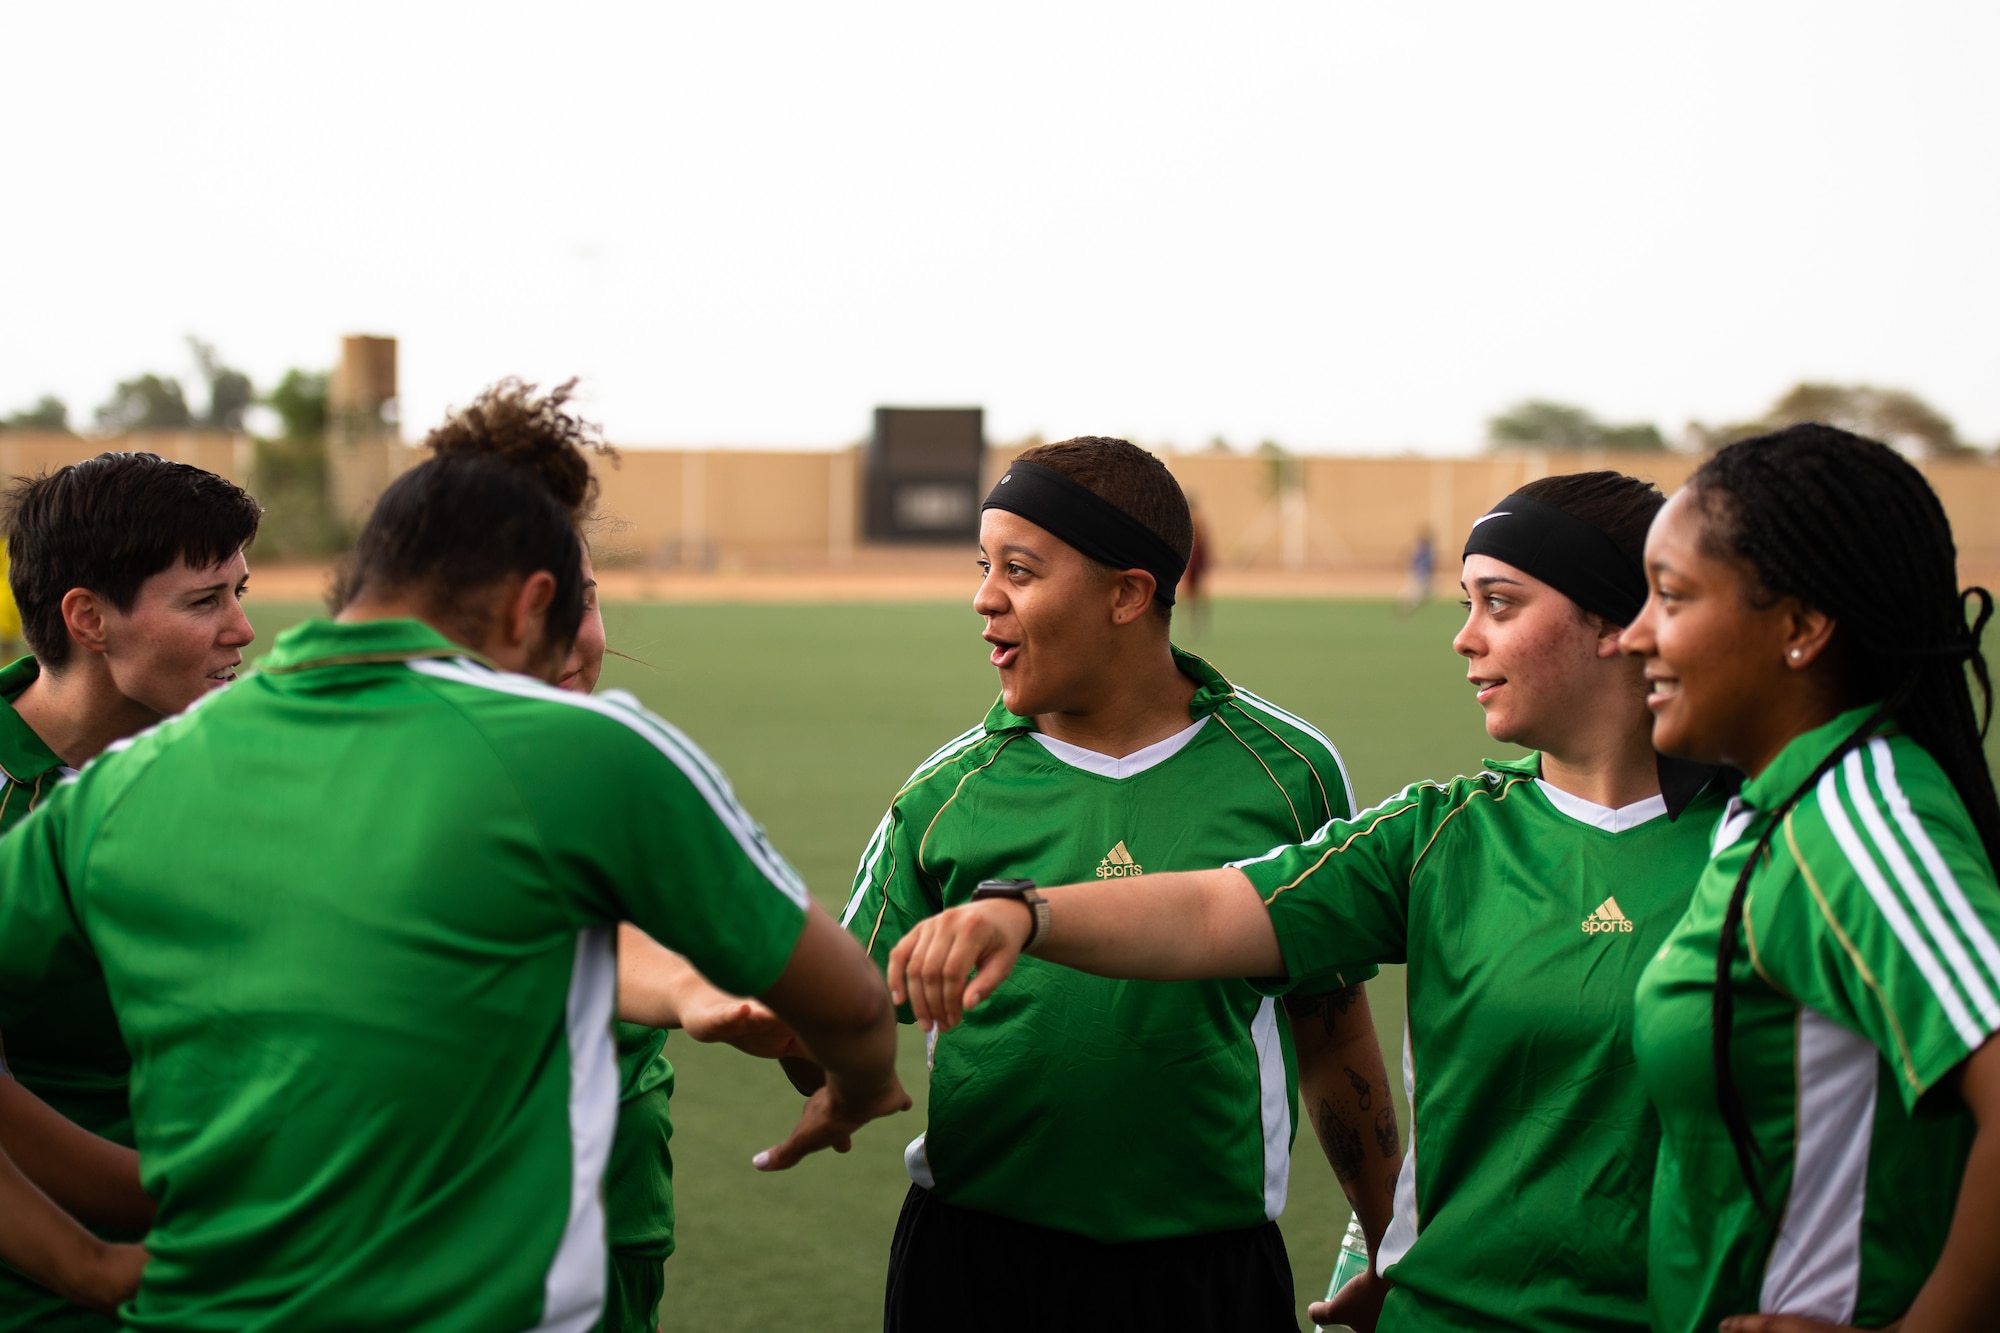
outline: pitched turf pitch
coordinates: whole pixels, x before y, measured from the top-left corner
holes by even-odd
[[[976,617],[962,605],[723,606],[611,604],[605,612],[611,646],[637,660],[608,659],[602,687],[628,689],[690,734],[730,774],[740,798],[805,877],[829,912],[841,910],[859,853],[901,780],[938,745],[979,720],[997,692]],[[900,1152],[923,1125],[924,1063],[915,1030],[906,1030],[900,1069],[918,1104],[909,1115],[864,1130],[850,1156],[822,1155],[779,1177],[754,1173],[749,1157],[784,1136],[798,1101],[774,1066],[676,1037],[668,1049],[679,1073],[673,1104],[679,1251],[669,1262],[663,1327],[721,1332],[800,1326],[831,1333],[878,1329],[887,1246],[906,1183]],[[1344,753],[1359,805],[1375,803],[1411,780],[1470,771],[1483,755],[1516,753],[1488,741],[1449,640],[1459,621],[1455,606],[1437,603],[1404,620],[1388,604],[1242,601],[1217,604],[1198,628],[1184,614],[1178,639],[1237,681],[1321,727]],[[1283,1222],[1303,1305],[1322,1290],[1349,1212],[1307,1126],[1295,1149],[1291,1196]],[[1402,969],[1389,967],[1369,991],[1393,1077],[1399,1065]],[[279,629],[313,612],[308,606],[252,602],[260,653]]]

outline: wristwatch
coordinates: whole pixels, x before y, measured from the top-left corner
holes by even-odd
[[[1029,909],[1031,916],[1031,929],[1021,948],[1022,954],[1032,953],[1034,944],[1047,932],[1050,920],[1050,903],[1038,892],[1033,879],[1019,878],[1015,879],[990,879],[982,881],[976,886],[971,896],[973,901],[996,899],[1010,899],[1020,902]]]

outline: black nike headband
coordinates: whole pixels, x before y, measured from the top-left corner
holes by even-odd
[[[1507,497],[1474,524],[1461,556],[1485,555],[1509,564],[1556,589],[1583,609],[1622,627],[1630,624],[1644,604],[1649,590],[1642,566],[1604,531],[1556,506],[1516,493]]]
[[[1155,601],[1170,607],[1188,562],[1150,528],[1068,476],[1035,463],[1016,461],[1003,475],[983,502],[982,509],[1003,509],[1037,525],[1089,558],[1116,570],[1141,569],[1151,574],[1156,581]]]

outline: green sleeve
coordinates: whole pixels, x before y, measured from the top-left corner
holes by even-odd
[[[1852,753],[1821,780],[1813,796],[1788,815],[1774,840],[1774,863],[1797,874],[1761,876],[1745,907],[1752,960],[1768,978],[1806,1006],[1869,1039],[1898,1074],[1897,1083],[1909,1109],[2000,1027],[2000,888],[1963,804],[1935,764],[1913,741],[1878,739]],[[1764,881],[1774,889],[1765,903]]]
[[[1478,781],[1463,779],[1449,787],[1428,783],[1414,785],[1390,800],[1349,819],[1331,821],[1306,842],[1277,848],[1261,856],[1236,863],[1264,899],[1280,944],[1291,985],[1308,992],[1330,989],[1328,974],[1336,974],[1350,985],[1373,965],[1406,960],[1409,884],[1424,850],[1449,813],[1478,788]]]
[[[880,968],[886,968],[888,955],[898,941],[921,920],[942,910],[941,896],[919,873],[911,811],[901,796],[882,819],[863,854],[842,923]],[[898,1007],[899,1022],[915,1022],[908,1003]]]
[[[737,994],[758,995],[769,989],[784,969],[803,929],[809,897],[805,884],[738,802],[726,777],[685,735],[620,691],[594,698],[601,706],[582,716],[571,761],[547,785],[540,831],[583,920],[627,919],[689,960],[717,986]]]
[[[51,976],[96,971],[95,959],[73,902],[67,857],[80,789],[75,781],[63,783],[52,796],[0,840],[0,1030],[35,1010],[37,993]]]

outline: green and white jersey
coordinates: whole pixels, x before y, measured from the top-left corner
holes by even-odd
[[[1009,983],[930,1046],[929,1128],[905,1154],[912,1179],[954,1204],[1111,1243],[1260,1226],[1284,1208],[1296,1101],[1296,1071],[1289,1027],[1270,1000],[1240,981],[1167,983],[1105,980],[1029,957],[1019,961]],[[1322,734],[1290,714],[1232,685],[1201,659],[1175,649],[1177,667],[1197,683],[1187,730],[1119,760],[1055,740],[997,702],[985,720],[926,759],[899,792],[864,852],[844,923],[880,962],[915,922],[967,900],[981,879],[1026,877],[1048,884],[1208,868],[1278,838],[1299,838],[1352,806],[1342,762]],[[1307,989],[1338,989],[1345,981],[1328,975]]]
[[[776,981],[803,929],[806,889],[735,801],[724,777],[685,737],[623,695],[577,696],[483,666],[414,620],[307,625],[283,634],[260,671],[95,761],[0,844],[0,1028],[9,1028],[52,978],[99,965],[133,1061],[131,1102],[144,1184],[160,1206],[143,1285],[121,1313],[128,1327],[153,1330],[587,1329],[598,1320],[607,1269],[600,1187],[619,1095],[612,1040],[614,922],[628,918],[730,990],[755,995]]]
[[[1408,963],[1403,1073],[1413,1120],[1390,1227],[1377,1253],[1381,1271],[1394,1283],[1381,1317],[1381,1329],[1596,1330],[1645,1327],[1645,1225],[1658,1131],[1633,1065],[1631,996],[1641,968],[1681,915],[1705,860],[1720,801],[1706,792],[1672,822],[1660,796],[1617,809],[1595,805],[1541,782],[1538,754],[1444,783],[1416,783],[1382,805],[1322,829],[1311,840],[1238,864],[1265,899],[1291,978],[1369,963]]]
[[[131,1143],[126,1091],[129,1062],[96,978],[85,975],[81,987],[51,987],[40,995],[40,1003],[0,1037],[6,1049],[6,1071],[72,1120],[121,1143]],[[18,824],[72,772],[16,713],[11,704],[39,675],[39,663],[30,655],[0,669],[0,835]],[[68,1333],[117,1329],[117,1320],[81,1309],[6,1265],[0,1265],[0,1333],[59,1328]],[[135,1237],[99,1232],[115,1240]]]
[[[1664,1132],[1653,1204],[1650,1279],[1656,1327],[1669,1333],[1711,1329],[1725,1316],[1767,1310],[1874,1328],[1904,1314],[1941,1253],[1975,1126],[1960,1100],[1936,1085],[2000,1026],[2000,898],[1992,867],[1959,797],[1931,757],[1907,736],[1879,736],[1851,751],[1786,815],[1749,887],[1735,968],[1731,1052],[1736,1085],[1762,1160],[1759,1179],[1771,1217],[1760,1215],[1745,1184],[1716,1102],[1710,1009],[1722,919],[1739,872],[1772,812],[1867,715],[1861,708],[1792,741],[1733,803],[1686,916],[1646,970],[1638,991],[1637,1052],[1641,1071]]]
[[[27,655],[0,669],[0,835],[24,819],[43,795],[71,772],[14,710],[12,704],[40,674],[37,659]]]

